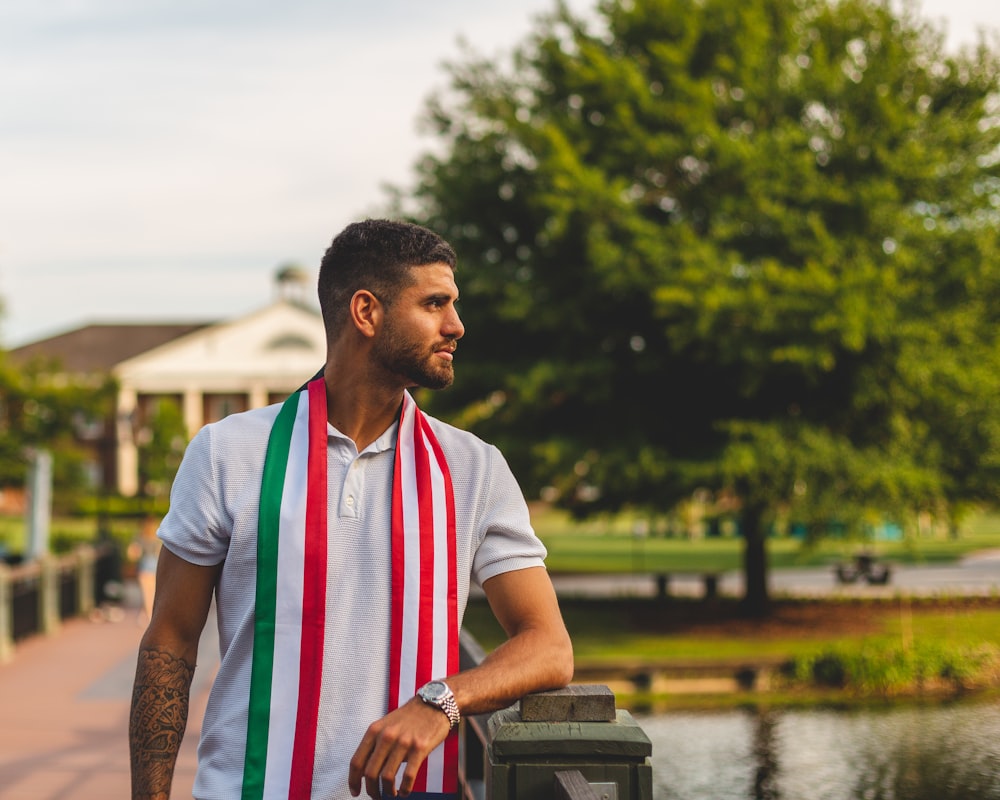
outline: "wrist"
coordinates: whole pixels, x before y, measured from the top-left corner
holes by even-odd
[[[444,681],[432,680],[422,686],[417,692],[417,697],[426,704],[434,707],[441,711],[448,718],[451,728],[455,728],[460,723],[460,714],[456,700],[451,689]]]

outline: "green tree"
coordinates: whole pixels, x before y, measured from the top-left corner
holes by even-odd
[[[138,433],[138,464],[141,495],[150,501],[150,510],[158,509],[158,504],[165,503],[187,444],[187,430],[179,403],[169,396],[158,399],[146,424]]]
[[[0,354],[0,487],[23,487],[25,480],[29,452],[33,449],[47,449],[53,453],[53,474],[54,500],[61,508],[72,508],[81,491],[87,489],[86,465],[93,457],[84,441],[89,431],[107,424],[113,409],[114,387],[110,381],[74,381],[58,375],[51,366],[40,362],[17,367]]]
[[[747,610],[760,613],[768,607],[765,530],[779,512],[793,514],[819,536],[831,518],[852,527],[870,512],[899,515],[996,499],[1000,482],[1000,268],[996,261],[1000,215],[1000,62],[986,44],[956,54],[944,50],[942,33],[907,8],[873,0],[608,0],[588,23],[559,5],[506,63],[469,54],[450,68],[451,86],[428,106],[427,122],[442,146],[419,161],[414,191],[397,191],[395,211],[447,234],[460,253],[463,313],[472,324],[454,391],[434,396],[435,405],[502,444],[529,492],[546,488],[581,516],[630,507],[664,511],[700,487],[738,497],[746,554]]]

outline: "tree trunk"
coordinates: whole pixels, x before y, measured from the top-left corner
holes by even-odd
[[[763,528],[763,508],[756,506],[745,507],[742,516],[742,525],[745,544],[744,553],[744,573],[745,593],[742,602],[742,609],[745,615],[753,617],[765,617],[770,611],[770,601],[768,588],[766,538]]]

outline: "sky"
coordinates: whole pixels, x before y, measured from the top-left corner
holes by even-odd
[[[379,213],[387,201],[386,185],[411,186],[415,161],[435,143],[419,132],[418,120],[430,94],[447,86],[444,62],[461,60],[462,39],[478,54],[495,59],[526,38],[538,15],[553,10],[556,0],[367,0],[44,0],[0,0],[0,347],[12,347],[93,322],[195,321],[232,318],[265,306],[273,299],[273,276],[280,266],[293,262],[314,271],[330,239],[349,222]],[[974,40],[978,28],[1000,32],[1000,4],[992,0],[921,0],[922,15],[946,26],[951,47]],[[594,2],[569,0],[570,9],[585,14]]]

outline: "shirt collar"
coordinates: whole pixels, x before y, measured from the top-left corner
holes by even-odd
[[[398,420],[394,420],[386,430],[374,441],[365,448],[359,455],[366,453],[377,453],[395,449],[398,425]],[[328,422],[327,426],[328,430],[328,436],[331,436],[353,441]]]

